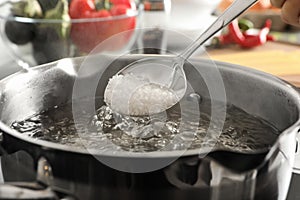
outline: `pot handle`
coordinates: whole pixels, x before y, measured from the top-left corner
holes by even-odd
[[[6,153],[6,152],[3,148],[1,144],[2,144],[3,138],[3,134],[4,134],[2,130],[0,130],[0,156],[7,154]]]
[[[300,174],[300,129],[299,127],[297,132],[296,139],[296,144],[295,155],[295,159],[293,169],[293,173],[298,174]]]

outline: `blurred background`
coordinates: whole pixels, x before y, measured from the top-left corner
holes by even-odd
[[[230,4],[233,0],[115,0],[111,1],[105,0],[96,0],[93,10],[87,15],[87,10],[76,7],[76,0],[55,0],[51,1],[41,0],[8,0],[0,3],[1,33],[1,59],[0,76],[3,77],[21,67],[29,67],[54,61],[66,57],[74,57],[107,51],[113,53],[154,53],[163,54],[170,53],[175,54],[181,51],[201,34],[201,32],[215,20],[216,16]],[[273,8],[268,0],[261,0],[240,17],[238,24],[244,35],[257,36],[260,30],[265,26],[266,20],[271,20],[270,31],[267,40],[298,44],[300,36],[298,28],[285,24],[281,19],[279,9]],[[209,49],[231,48],[233,46],[244,46],[235,41],[224,40],[224,36],[233,35],[225,28],[222,32],[217,34],[215,38],[206,43]],[[247,49],[266,43],[261,41],[261,44],[254,44]],[[202,54],[200,49],[195,55]],[[117,3],[119,7],[115,6],[111,2]]]

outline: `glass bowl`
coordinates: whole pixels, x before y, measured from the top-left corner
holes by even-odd
[[[50,62],[67,57],[74,57],[87,55],[94,49],[112,36],[119,35],[105,45],[101,45],[101,48],[97,48],[97,52],[102,51],[119,51],[131,48],[134,43],[136,36],[136,31],[138,27],[138,22],[142,9],[135,6],[125,12],[126,14],[106,16],[102,17],[97,16],[88,18],[71,18],[69,13],[71,0],[55,0],[51,1],[47,0],[9,0],[3,3],[0,3],[1,35],[3,41],[8,50],[12,55],[17,63],[22,66],[33,66]],[[43,1],[45,5],[42,6]],[[33,9],[36,5],[38,7]]]

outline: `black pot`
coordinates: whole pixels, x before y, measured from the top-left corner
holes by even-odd
[[[80,95],[74,93],[85,83],[99,79],[100,72],[101,78],[97,88],[96,96],[102,96],[104,87],[108,79],[120,69],[141,56],[133,56],[121,57],[116,60],[110,57],[100,57],[67,59],[33,68],[29,71],[21,71],[5,79],[0,82],[0,92],[1,96],[0,107],[2,138],[1,145],[6,158],[10,154],[19,154],[25,158],[26,162],[30,162],[32,177],[36,176],[38,182],[43,184],[42,190],[49,195],[44,198],[55,198],[66,195],[75,199],[169,199],[175,200],[188,199],[273,199],[285,199],[287,193],[292,172],[296,148],[296,138],[300,125],[299,117],[300,109],[300,96],[289,84],[273,76],[247,68],[219,62],[195,59],[185,64],[185,71],[190,84],[190,88],[200,94],[204,99],[215,95],[218,101],[222,98],[218,94],[218,84],[214,78],[216,69],[213,65],[217,65],[224,88],[226,100],[253,115],[259,116],[274,125],[282,132],[269,151],[259,151],[247,154],[217,149],[210,151],[202,151],[199,157],[199,150],[190,150],[183,152],[156,152],[137,155],[127,154],[122,155],[102,154],[91,155],[88,150],[75,148],[45,141],[36,140],[25,136],[11,129],[9,125],[14,121],[22,120],[38,112],[72,101],[76,95],[84,97],[95,91],[90,88],[82,88]],[[153,166],[153,163],[166,163],[163,167],[156,166],[155,170],[141,171],[139,166]],[[14,181],[13,175],[3,160],[3,171],[11,176],[6,176],[7,180]],[[112,162],[129,170],[121,171],[106,164]],[[215,84],[208,86],[207,81]],[[82,71],[82,66],[88,67]],[[113,61],[109,68],[106,66]]]

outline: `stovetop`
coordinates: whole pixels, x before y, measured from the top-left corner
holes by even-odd
[[[7,157],[4,159],[0,157],[0,184],[5,182],[7,176],[16,176],[14,177],[10,177],[14,180],[10,180],[7,182],[11,181],[15,183],[20,182],[24,184],[25,182],[31,183],[33,182],[35,178],[33,174],[34,173],[28,173],[28,169],[26,170],[27,167],[21,166],[24,169],[20,169],[20,164],[17,169],[15,164],[13,163],[16,162],[21,161],[17,157],[19,156],[14,155],[9,159],[7,159]],[[300,200],[300,192],[299,188],[300,182],[300,175],[296,174],[292,174],[292,179],[290,185],[289,192],[286,200]],[[4,173],[3,175],[2,170],[2,165],[4,162],[4,166],[10,165],[11,170],[9,171],[13,172],[8,174]],[[24,174],[24,172],[26,172],[29,174]],[[13,175],[11,174],[14,173]]]

